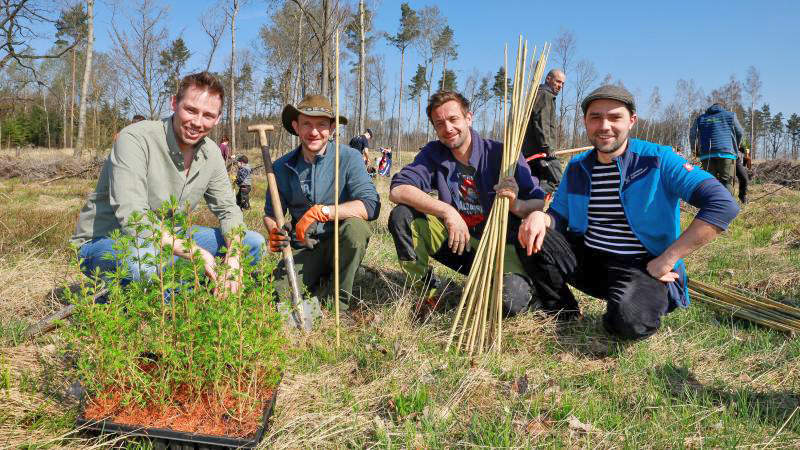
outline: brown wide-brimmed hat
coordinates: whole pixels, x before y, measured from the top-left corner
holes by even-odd
[[[295,121],[300,114],[317,117],[327,117],[331,119],[335,119],[335,114],[332,106],[330,102],[326,97],[319,95],[308,95],[295,107],[290,104],[285,107],[282,112],[282,123],[285,129],[293,135],[297,135],[292,126],[292,121]],[[339,124],[344,125],[348,123],[346,117],[339,115]]]

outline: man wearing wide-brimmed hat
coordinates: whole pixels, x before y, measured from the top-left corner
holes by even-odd
[[[319,95],[308,95],[297,106],[287,105],[282,112],[282,124],[288,132],[299,137],[300,146],[277,160],[274,166],[281,203],[290,212],[292,219],[288,229],[279,229],[274,218],[276,213],[268,196],[265,203],[264,223],[268,231],[271,251],[278,252],[289,244],[295,249],[294,261],[299,277],[308,288],[313,290],[322,278],[331,274],[333,267],[333,244],[335,191],[334,187],[335,165],[335,145],[328,140],[335,128],[335,115],[328,99]],[[377,218],[380,210],[380,200],[374,185],[364,169],[361,153],[343,144],[340,148],[339,179],[339,239],[340,287],[347,299],[351,293],[355,274],[364,256],[371,233],[367,222]],[[339,115],[339,124],[347,124],[347,119]]]

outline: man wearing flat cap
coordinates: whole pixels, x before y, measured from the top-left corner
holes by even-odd
[[[291,225],[278,229],[274,214],[285,214],[285,211],[274,211],[271,201],[267,196],[264,211],[264,224],[269,233],[270,251],[279,252],[287,245],[294,247],[294,262],[300,280],[312,291],[322,278],[332,274],[334,251],[333,240],[335,209],[335,144],[328,139],[335,130],[335,115],[329,99],[318,95],[311,95],[304,98],[297,106],[287,105],[282,112],[282,124],[288,132],[299,137],[300,146],[277,160],[273,165],[282,206],[292,215]],[[351,294],[355,274],[364,256],[371,232],[367,222],[379,217],[380,198],[363,165],[360,152],[347,146],[340,146],[338,206],[340,249],[339,253],[340,287],[347,300]],[[340,115],[339,124],[346,124],[348,120]]]
[[[602,324],[610,334],[625,339],[643,339],[655,333],[660,325],[661,317],[676,307],[686,307],[689,303],[684,257],[712,240],[729,225],[739,210],[734,198],[712,175],[690,164],[669,147],[635,139],[628,136],[637,119],[634,100],[629,92],[619,86],[605,85],[590,93],[582,102],[586,132],[594,148],[573,158],[568,165],[548,212],[533,211],[519,228],[518,239],[529,255],[523,263],[532,275],[537,294],[544,299],[558,299],[578,310],[578,305],[567,284],[608,303]],[[700,209],[688,227],[681,233],[679,203],[681,199]]]

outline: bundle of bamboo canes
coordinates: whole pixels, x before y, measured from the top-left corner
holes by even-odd
[[[463,348],[470,355],[490,349],[500,352],[502,337],[502,296],[505,248],[509,203],[507,198],[496,197],[491,210],[460,300],[449,337],[447,349],[452,345],[460,323],[461,328],[458,334],[457,349]],[[510,101],[508,97],[508,76],[504,80],[504,143],[500,179],[514,175],[524,136],[550,48],[546,42],[536,62],[536,47],[531,53],[530,67],[526,67],[528,59],[528,44],[520,35]],[[508,51],[506,46],[505,55],[505,67],[508,74]]]
[[[706,303],[715,308],[746,320],[771,328],[789,333],[795,333],[800,332],[800,309],[787,305],[753,293],[740,290],[727,289],[713,286],[694,280],[689,280],[689,288],[692,298]]]

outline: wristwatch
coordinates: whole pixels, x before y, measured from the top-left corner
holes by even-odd
[[[321,209],[321,212],[329,219],[331,219],[332,218],[331,211],[330,207],[326,205],[323,205]]]

